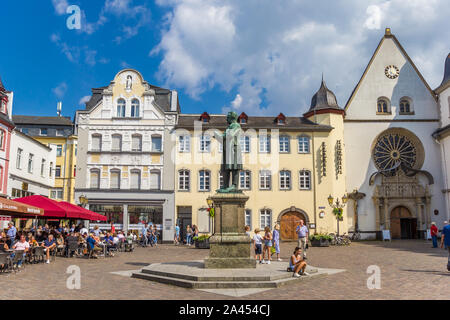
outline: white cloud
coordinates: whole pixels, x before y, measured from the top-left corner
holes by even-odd
[[[241,95],[239,94],[237,94],[235,98],[232,102],[231,104],[233,109],[240,109],[243,100]]]
[[[418,69],[427,68],[424,74],[430,82],[430,86],[437,85],[434,74],[442,75],[442,66],[449,47],[450,31],[448,20],[450,9],[445,0],[379,1],[368,2],[355,0],[328,2],[291,1],[281,2],[263,0],[229,1],[223,0],[158,0],[157,4],[170,9],[160,43],[152,50],[150,54],[162,53],[158,75],[165,85],[184,89],[192,97],[201,99],[202,93],[217,87],[226,92],[236,90],[238,95],[230,99],[229,109],[244,110],[250,114],[277,114],[281,112],[292,115],[302,114],[309,106],[311,98],[319,87],[322,71],[329,88],[336,93],[340,106],[344,105],[366,66],[386,27],[391,27],[412,58],[417,57]],[[428,67],[427,57],[433,57],[432,65],[438,65],[439,71]]]
[[[62,15],[66,14],[66,10],[69,5],[67,0],[52,0],[52,3],[54,7],[56,14],[61,15]]]
[[[52,91],[58,99],[62,99],[67,91],[68,87],[66,83],[64,82],[62,82],[56,87],[52,89]]]
[[[89,96],[86,96],[82,97],[79,101],[79,105],[83,105],[89,101],[91,97],[92,96],[87,95]]]

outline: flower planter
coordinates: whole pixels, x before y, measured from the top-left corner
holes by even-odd
[[[329,240],[325,239],[313,239],[315,240],[310,240],[311,245],[314,247],[328,247],[330,244]]]
[[[195,248],[202,249],[210,249],[210,246],[209,239],[205,239],[207,240],[202,240],[200,241],[196,240],[195,243]]]

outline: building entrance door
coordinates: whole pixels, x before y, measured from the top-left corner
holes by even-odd
[[[305,217],[302,213],[295,211],[291,211],[286,213],[281,217],[280,226],[280,235],[282,240],[297,240],[298,237],[296,233],[296,228],[299,224],[301,219],[302,220],[306,223],[306,221]]]
[[[391,213],[390,223],[390,227],[391,237],[394,239],[415,239],[417,236],[417,219],[412,216],[410,211],[406,207],[400,206],[393,209]]]

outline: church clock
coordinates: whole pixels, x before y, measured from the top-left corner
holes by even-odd
[[[394,79],[398,77],[399,73],[399,68],[397,66],[393,65],[389,65],[385,67],[385,75],[390,79]]]

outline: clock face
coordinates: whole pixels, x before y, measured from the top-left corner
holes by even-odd
[[[388,65],[390,66],[386,66],[385,70],[385,74],[387,78],[393,79],[397,78],[399,74],[399,70],[397,66],[393,65]]]

